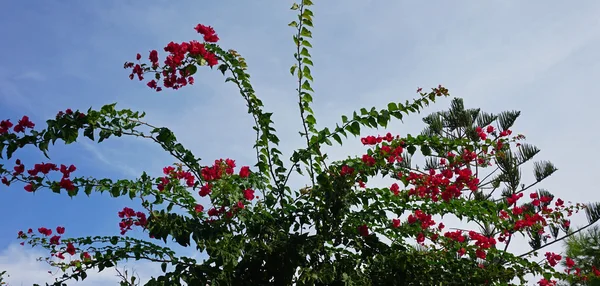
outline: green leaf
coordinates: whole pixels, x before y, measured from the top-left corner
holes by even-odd
[[[431,150],[429,146],[425,145],[421,145],[421,151],[424,156],[430,156],[431,154]]]
[[[303,26],[300,34],[300,35],[304,37],[310,38],[312,37],[312,33],[307,29],[304,27]]]
[[[308,57],[310,57],[310,53],[309,53],[307,48],[302,48],[300,55]]]
[[[414,154],[416,151],[416,147],[413,145],[407,147],[407,151],[408,151],[410,155],[414,155]]]
[[[396,103],[392,102],[391,101],[388,105],[388,110],[391,112],[398,110],[398,107]]]
[[[298,27],[298,23],[295,21],[293,21],[289,23],[288,26],[293,27]]]
[[[306,116],[306,121],[309,125],[313,125],[316,124],[316,120],[313,115],[310,115],[310,114]]]
[[[342,145],[342,141],[339,135],[338,134],[334,134],[333,133],[332,138],[336,141],[341,145]]]
[[[309,81],[304,81],[302,85],[302,89],[308,90],[309,91],[314,92],[314,91],[311,86]]]
[[[186,67],[185,69],[188,74],[186,75],[190,76],[194,75],[197,71],[197,66],[195,64],[191,64],[187,66]]]
[[[302,43],[303,46],[310,48],[312,48],[312,46],[310,42],[306,40],[303,40]]]
[[[360,125],[359,123],[355,121],[350,125],[348,127],[348,131],[352,133],[352,134],[356,136],[360,135]]]
[[[294,3],[290,9],[293,10],[298,10],[299,9],[299,5],[296,3]]]
[[[297,68],[297,65],[295,64],[290,68],[290,72],[293,76],[294,75]]]
[[[13,154],[18,148],[17,144],[14,142],[10,142],[7,148],[7,160],[11,158]]]
[[[89,138],[90,140],[94,141],[94,130],[93,126],[88,126],[84,131],[84,136]]]
[[[162,273],[166,273],[167,264],[168,263],[165,262],[161,263],[161,270],[164,272]]]
[[[310,17],[314,16],[313,12],[310,10],[305,8],[302,14],[303,17]]]
[[[224,75],[228,68],[226,64],[220,64],[218,68],[222,73]]]

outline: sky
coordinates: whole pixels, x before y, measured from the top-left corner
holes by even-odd
[[[540,185],[562,198],[576,202],[600,201],[594,173],[600,172],[596,111],[600,102],[595,86],[600,73],[600,22],[598,1],[447,1],[315,0],[313,40],[314,109],[320,128],[335,126],[341,116],[364,107],[384,107],[389,102],[414,98],[417,87],[427,89],[441,84],[449,89],[452,96],[463,98],[467,107],[479,107],[488,112],[518,110],[523,112],[512,131],[527,135],[527,141],[543,150],[535,159],[552,161],[560,170]],[[201,39],[192,28],[199,23],[213,26],[221,39],[222,48],[237,50],[247,61],[255,90],[273,116],[285,155],[302,145],[294,79],[288,72],[293,62],[293,29],[286,25],[296,18],[289,1],[138,1],[108,0],[102,1],[31,0],[1,2],[0,35],[4,43],[0,49],[0,119],[17,119],[27,114],[40,127],[60,110],[98,108],[104,104],[118,102],[117,107],[147,112],[147,122],[172,128],[181,143],[207,162],[220,158],[232,158],[240,165],[252,165],[252,130],[245,106],[234,85],[225,82],[220,72],[206,68],[199,69],[195,84],[178,91],[154,92],[138,81],[130,81],[122,63],[133,60],[138,52],[145,56],[152,49],[161,50],[168,43]],[[28,228],[66,226],[68,236],[119,235],[117,211],[126,206],[136,206],[136,202],[104,195],[81,196],[72,199],[46,190],[31,194],[18,187],[0,186],[0,269],[8,270],[13,285],[28,285],[50,281],[52,277],[43,263],[35,261],[44,252],[18,245],[17,231]],[[173,161],[157,145],[133,138],[116,138],[99,145],[86,139],[68,146],[58,144],[50,149],[52,162],[77,165],[77,175],[134,179],[144,171],[156,175]],[[391,124],[387,130],[371,130],[373,135],[389,132],[402,135],[418,133],[424,126],[421,115],[411,115],[405,121]],[[334,159],[364,152],[358,139],[350,140],[343,146],[326,150]],[[106,271],[72,285],[103,285],[117,279],[114,272]],[[139,263],[130,265],[144,280],[160,271],[156,265]],[[32,164],[45,160],[36,150],[26,149],[15,155]],[[425,110],[422,115],[448,108],[450,99],[443,99]],[[303,178],[294,178],[293,185],[304,186]],[[526,245],[516,245],[513,251],[526,250]],[[550,250],[561,251],[560,244]]]

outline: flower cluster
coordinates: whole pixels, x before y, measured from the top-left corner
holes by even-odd
[[[77,188],[70,179],[70,174],[77,169],[74,165],[67,166],[62,164],[59,168],[56,164],[50,163],[43,163],[35,164],[33,168],[26,171],[29,176],[24,176],[25,170],[25,166],[20,159],[17,159],[13,168],[12,178],[2,177],[1,182],[9,187],[13,180],[21,180],[19,181],[30,182],[23,188],[28,192],[34,192],[38,183],[36,183],[40,178],[40,173],[45,177],[52,171],[58,171],[62,173],[62,177],[58,184],[59,188],[69,191],[73,191]]]
[[[202,178],[206,183],[200,187],[199,194],[202,197],[210,195],[215,185],[226,176],[234,175],[236,164],[234,160],[228,158],[224,160],[222,159],[215,160],[213,165],[204,167],[201,171]],[[231,218],[235,212],[245,208],[245,205],[243,201],[238,201],[230,207],[229,211],[224,204],[219,209],[215,208],[211,208],[207,213],[212,218],[207,221],[211,222],[214,221],[216,217],[222,214],[225,214],[227,218]],[[254,189],[246,188],[242,192],[242,196],[245,200],[250,201],[256,198]],[[239,178],[248,178],[251,173],[249,166],[242,166],[239,171]],[[204,209],[201,205],[197,205],[196,210]]]
[[[31,122],[28,116],[23,116],[14,127],[13,130],[16,133],[18,133],[25,132],[26,127],[31,129],[35,127],[35,123]],[[4,134],[9,132],[11,127],[13,127],[13,123],[8,120],[3,120],[1,121],[0,122],[0,135]]]
[[[219,39],[216,33],[212,27],[199,24],[194,29],[203,36],[205,43],[201,43],[195,40],[180,43],[170,42],[163,50],[168,53],[164,62],[164,66],[160,69],[158,51],[154,50],[150,51],[149,55],[150,65],[140,63],[136,64],[132,62],[126,62],[124,68],[131,68],[133,72],[128,76],[133,80],[136,76],[140,81],[144,80],[144,74],[150,72],[154,73],[154,79],[147,82],[147,86],[160,92],[162,88],[157,81],[163,78],[163,87],[176,90],[189,84],[193,86],[194,80],[192,76],[196,70],[196,65],[201,65],[205,64],[212,67],[218,64],[218,60],[215,54],[207,50],[206,43],[216,43]],[[142,57],[139,53],[136,56],[138,63]]]
[[[38,228],[38,232],[44,237],[49,237],[49,243],[54,249],[61,244],[60,238],[65,232],[65,227],[59,226],[55,228],[56,232],[56,235],[52,236],[54,230],[44,227]],[[77,251],[72,242],[67,242],[64,248],[62,248],[59,250],[54,250],[51,255],[64,261],[65,257],[64,254],[68,254],[74,256]],[[32,229],[28,229],[28,232],[20,231],[18,233],[18,238],[23,240],[35,238],[36,235]],[[90,261],[91,257],[87,252],[82,252],[81,255],[82,259]],[[24,245],[24,241],[19,244]]]
[[[163,168],[163,172],[166,176],[159,178],[160,182],[157,186],[159,191],[164,191],[166,186],[173,182],[178,184],[182,180],[184,180],[187,187],[193,187],[195,184],[195,177],[191,172],[183,170],[180,167],[177,171],[172,165],[167,167]]]
[[[130,208],[126,207],[122,209],[124,210],[118,212],[118,216],[122,219],[119,225],[121,231],[121,235],[123,235],[129,230],[131,230],[133,225],[137,226],[146,227],[148,220],[147,222],[146,214],[142,212],[137,212]]]
[[[531,193],[528,197],[532,200],[524,205],[516,204],[525,194],[521,192],[505,197],[506,204],[499,209],[499,218],[504,224],[497,225],[504,228],[494,235],[486,235],[473,231],[464,232],[460,230],[443,233],[444,242],[438,242],[439,235],[444,226],[441,222],[437,229],[433,228],[436,224],[431,215],[418,209],[409,215],[402,232],[414,234],[417,242],[422,245],[427,237],[434,243],[441,243],[455,250],[460,257],[469,252],[477,259],[486,259],[490,249],[494,249],[498,241],[506,243],[508,237],[517,232],[528,233],[532,231],[545,235],[545,228],[551,224],[567,228],[571,222],[565,219],[565,215],[569,216],[575,211],[579,211],[584,205],[566,206],[563,200],[557,199],[552,207],[553,197],[545,194]],[[509,129],[498,133],[492,125],[484,129],[479,127],[475,129],[481,140],[487,140],[479,153],[464,148],[459,153],[449,152],[439,160],[439,167],[424,171],[400,169],[395,177],[408,186],[403,198],[435,203],[449,202],[454,199],[460,198],[465,189],[475,192],[479,190],[480,180],[470,167],[474,164],[482,167],[491,166],[497,156],[501,158],[505,144],[511,140],[506,137],[512,133]],[[370,151],[361,157],[362,166],[352,165],[360,169],[359,174],[370,169],[390,168],[386,163],[402,162],[394,158],[400,158],[407,145],[399,136],[393,136],[389,133],[385,136],[368,136],[360,139],[363,145],[374,146],[374,151]],[[355,173],[355,169],[346,165],[342,165],[339,176],[347,176]],[[370,236],[368,224],[362,224],[356,228],[361,236]],[[403,191],[398,183],[392,183],[389,189],[395,196],[399,196]],[[397,229],[401,227],[401,220],[396,218],[391,221],[390,228]],[[574,269],[576,276],[580,276],[581,269],[573,268],[572,260],[567,260],[567,269]],[[560,257],[553,255],[547,257],[550,265],[555,266]],[[524,138],[521,134],[511,139],[515,141]],[[488,135],[494,135],[493,140],[488,140]],[[411,225],[419,225],[418,229],[411,228]],[[355,179],[364,186],[361,178]],[[534,209],[528,209],[527,205],[531,205]]]

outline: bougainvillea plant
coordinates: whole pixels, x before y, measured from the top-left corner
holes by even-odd
[[[126,62],[124,67],[131,70],[130,79],[144,82],[149,88],[159,92],[166,88],[177,89],[194,84],[194,77],[202,66],[217,67],[238,89],[254,122],[256,159],[255,166],[237,166],[234,159],[218,159],[206,164],[180,143],[168,128],[154,126],[143,121],[144,113],[117,109],[114,103],[98,109],[61,111],[40,130],[26,115],[16,122],[6,120],[0,121],[0,154],[5,161],[0,166],[0,179],[5,186],[20,184],[27,193],[48,190],[73,196],[83,193],[107,192],[114,197],[127,196],[141,205],[118,212],[120,236],[68,238],[64,227],[39,227],[20,231],[17,236],[26,244],[47,249],[51,255],[44,260],[63,271],[52,285],[66,285],[66,281],[86,278],[89,271],[102,271],[126,260],[145,260],[160,264],[163,274],[148,281],[145,285],[521,285],[528,274],[541,276],[538,285],[555,285],[557,280],[581,281],[599,273],[586,273],[560,254],[544,252],[543,248],[572,234],[569,216],[582,210],[586,213],[590,226],[600,218],[598,204],[570,204],[544,190],[532,191],[532,187],[557,170],[551,163],[534,164],[535,182],[527,186],[521,183],[520,167],[540,151],[522,142],[525,136],[513,133],[512,126],[519,113],[506,112],[495,115],[464,109],[460,99],[453,101],[451,110],[426,117],[427,130],[417,136],[389,133],[360,137],[366,151],[360,156],[331,162],[323,150],[328,145],[341,144],[348,135],[361,136],[361,129],[387,127],[389,122],[420,111],[439,97],[449,96],[447,88],[439,86],[428,92],[418,89],[418,98],[409,101],[389,103],[385,108],[363,109],[343,118],[335,127],[319,129],[311,105],[313,96],[310,53],[313,22],[310,0],[305,0],[292,6],[299,18],[288,25],[295,29],[295,63],[289,71],[298,79],[297,91],[304,147],[294,151],[288,163],[283,161],[273,121],[252,87],[245,60],[234,50],[224,50],[218,44],[219,38],[212,27],[199,24],[195,29],[202,37],[201,41],[170,43],[160,53],[154,49],[146,56],[136,55],[136,62]],[[33,145],[48,157],[49,146],[58,140],[71,145],[81,136],[100,142],[112,137],[131,136],[154,141],[178,162],[163,169],[164,176],[153,178],[145,173],[135,180],[117,180],[77,177],[77,169],[74,165],[44,162],[27,166],[13,156],[24,147]],[[158,245],[157,240],[170,241],[206,254],[207,259],[199,260],[179,255],[170,248]],[[531,240],[532,251],[520,254],[507,251],[509,243],[517,235],[527,235]],[[441,220],[449,216],[479,225],[480,229],[452,229]],[[288,183],[292,174],[306,178],[307,188],[292,189]],[[127,237],[127,231],[140,227],[147,235],[147,240]],[[425,158],[425,168],[413,166],[414,154]],[[378,186],[374,180],[382,177],[390,181],[390,185]],[[568,269],[560,270],[554,267],[564,259]],[[201,204],[199,198],[208,199],[209,203]]]

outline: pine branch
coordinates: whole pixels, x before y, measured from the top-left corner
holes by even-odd
[[[558,170],[551,162],[547,161],[543,161],[539,162],[535,162],[534,165],[534,175],[536,179],[537,183],[543,180],[551,175]]]
[[[503,111],[505,112],[501,112],[498,116],[498,121],[501,129],[504,130],[510,129],[513,125],[516,120],[520,115],[520,111]]]
[[[492,114],[484,112],[480,112],[478,117],[477,118],[477,125],[481,127],[487,126],[492,124],[498,117],[497,115]]]
[[[586,214],[587,219],[590,224],[592,224],[600,220],[600,203],[596,202],[592,203],[590,203],[586,204],[585,212]]]
[[[518,147],[518,151],[516,155],[519,165],[520,165],[530,160],[541,151],[537,147],[530,144],[526,144],[523,144]]]

